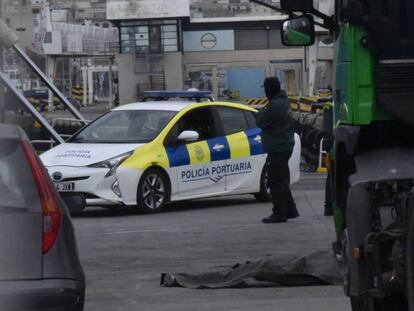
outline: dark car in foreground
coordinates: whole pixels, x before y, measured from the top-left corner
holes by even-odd
[[[78,256],[76,242],[73,228],[67,208],[55,189],[45,169],[23,130],[16,126],[0,124],[0,310],[43,310],[76,311],[83,310],[85,287],[85,278]]]

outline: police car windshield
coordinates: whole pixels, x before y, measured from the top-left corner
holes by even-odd
[[[155,139],[158,135],[177,112],[176,111],[150,110],[126,110],[122,111],[113,111],[106,114],[89,125],[80,132],[71,138],[68,142],[75,143],[146,143]]]

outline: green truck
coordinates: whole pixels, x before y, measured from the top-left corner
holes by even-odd
[[[414,311],[414,105],[414,0],[335,0],[335,16],[328,16],[315,9],[312,0],[281,0],[281,9],[291,17],[282,23],[282,41],[287,45],[305,46],[313,44],[315,37],[315,23],[329,30],[333,39],[335,52],[334,65],[334,145],[331,151],[332,197],[334,204],[334,216],[337,238],[334,244],[335,252],[344,272],[344,291],[350,298],[353,311],[367,310],[372,311]],[[302,36],[289,36],[292,31],[303,32]],[[303,38],[310,38],[306,43]]]

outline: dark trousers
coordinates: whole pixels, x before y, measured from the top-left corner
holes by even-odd
[[[324,211],[324,215],[327,216],[333,215],[332,196],[332,184],[331,186],[332,178],[332,174],[330,169],[328,169],[328,172],[325,185],[325,198]]]
[[[288,165],[288,162],[292,154],[292,150],[289,151],[269,153],[267,159],[269,167],[268,174],[268,180],[271,191],[273,203],[273,213],[278,214],[282,216],[286,216],[290,211],[296,207],[295,203],[292,196],[289,186],[290,182],[290,173]]]

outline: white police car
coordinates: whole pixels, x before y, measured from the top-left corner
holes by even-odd
[[[266,184],[266,157],[261,146],[261,130],[256,126],[255,119],[256,110],[245,105],[221,102],[181,101],[152,101],[125,105],[114,109],[88,125],[64,143],[42,154],[41,158],[58,190],[63,193],[75,193],[83,195],[86,200],[86,205],[103,206],[108,205],[131,206],[150,212],[159,211],[167,202],[225,195],[244,194],[254,194],[259,201],[268,201],[270,197]],[[289,162],[292,183],[298,181],[300,174],[299,167],[301,148],[299,136],[295,134],[295,145],[293,154]],[[195,98],[199,95],[194,92],[181,97]]]

